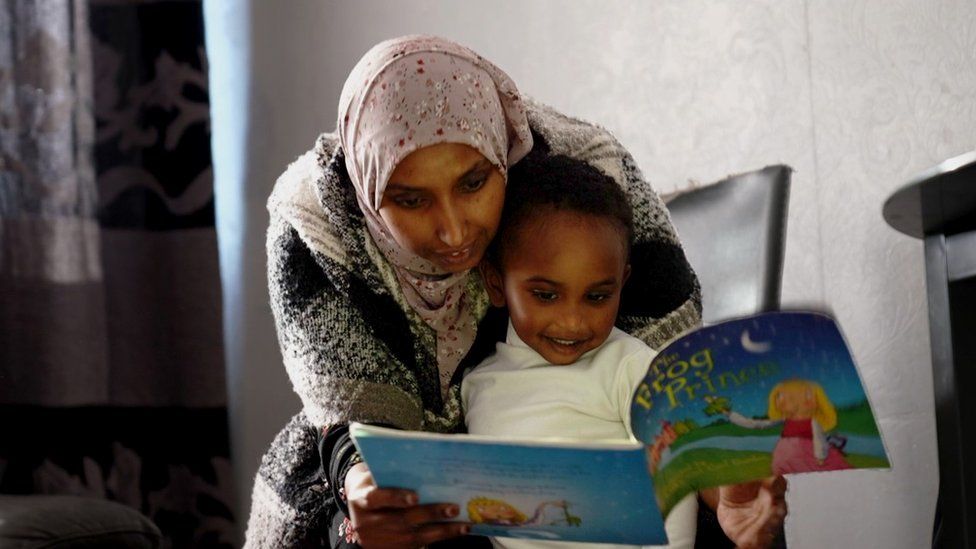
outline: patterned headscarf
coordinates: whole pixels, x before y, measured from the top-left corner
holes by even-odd
[[[340,97],[337,126],[347,169],[373,240],[395,270],[407,302],[437,334],[437,358],[442,390],[446,391],[455,369],[474,341],[477,323],[464,299],[464,283],[467,273],[447,273],[409,250],[398,245],[378,212],[390,176],[399,162],[415,150],[438,143],[462,143],[477,150],[503,173],[532,149],[532,139],[524,105],[514,82],[499,68],[467,48],[439,37],[414,35],[383,41],[367,52],[348,76]]]

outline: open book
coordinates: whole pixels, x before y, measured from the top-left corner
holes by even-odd
[[[630,422],[638,442],[584,441],[560,439],[512,440],[470,435],[440,435],[353,424],[349,431],[379,486],[415,489],[422,503],[453,502],[462,508],[458,520],[474,522],[472,533],[490,536],[628,544],[666,544],[663,519],[681,498],[700,489],[755,480],[774,475],[890,466],[877,424],[849,350],[835,322],[827,314],[774,311],[690,331],[665,346],[649,366],[648,372],[632,397]]]

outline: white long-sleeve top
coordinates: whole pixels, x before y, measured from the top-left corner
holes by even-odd
[[[656,353],[641,341],[615,328],[601,346],[586,353],[570,365],[552,365],[520,339],[510,322],[506,342],[496,344],[496,352],[466,375],[462,383],[462,399],[468,433],[531,439],[555,437],[585,440],[635,440],[629,425],[631,399]],[[693,547],[694,543],[698,501],[693,494],[680,501],[664,522],[671,548]],[[492,538],[493,545],[509,549],[560,548],[575,547],[590,549],[623,547],[619,545],[600,545],[499,538]]]

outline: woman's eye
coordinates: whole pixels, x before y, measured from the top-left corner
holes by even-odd
[[[533,290],[532,295],[537,299],[544,302],[553,302],[557,297],[557,293],[553,292],[538,290]]]
[[[482,188],[487,180],[487,176],[479,175],[481,176],[472,177],[461,182],[459,186],[460,190],[467,193],[474,192]]]
[[[424,205],[426,199],[416,196],[404,195],[393,198],[394,203],[401,207],[409,209],[415,209]]]

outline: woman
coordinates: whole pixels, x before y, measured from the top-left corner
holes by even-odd
[[[475,268],[499,225],[507,168],[528,154],[564,154],[589,162],[621,183],[633,203],[636,221],[632,284],[624,290],[618,326],[656,347],[700,320],[699,288],[659,199],[643,180],[632,159],[606,131],[525,100],[505,73],[468,49],[438,37],[408,36],[379,43],[362,58],[348,78],[340,99],[337,134],[326,134],[279,179],[269,202],[271,221],[268,234],[269,286],[284,362],[304,407],[274,440],[255,480],[247,542],[249,546],[344,545],[413,547],[464,534],[466,525],[435,523],[460,511],[453,504],[417,506],[413,493],[375,488],[365,464],[360,463],[345,427],[352,420],[410,429],[453,432],[463,429],[459,395],[460,373],[487,355],[504,335],[505,313],[488,311],[488,301]],[[758,544],[781,524],[782,496],[758,485],[717,495],[718,519],[741,545]]]

